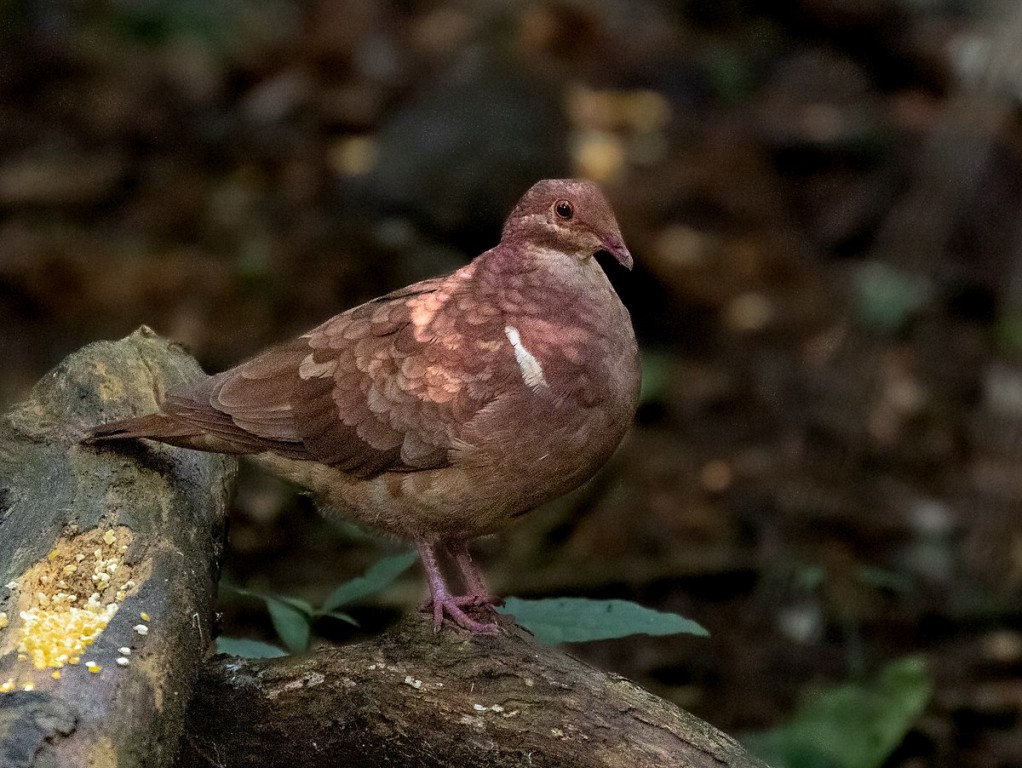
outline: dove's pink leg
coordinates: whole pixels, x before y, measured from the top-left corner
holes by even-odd
[[[445,615],[456,624],[469,631],[485,634],[495,634],[499,628],[494,624],[479,622],[467,615],[462,609],[458,598],[451,595],[438,565],[433,544],[426,541],[418,541],[417,545],[420,557],[428,578],[432,598],[423,608],[432,610],[434,622],[434,631],[439,632]]]
[[[479,606],[485,605],[494,606],[503,604],[503,599],[491,593],[487,586],[482,572],[474,561],[464,541],[449,541],[445,543],[448,551],[454,559],[462,578],[467,594],[456,599],[462,607],[466,605]]]

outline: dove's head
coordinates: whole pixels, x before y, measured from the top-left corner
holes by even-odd
[[[626,268],[631,269],[633,264],[632,256],[625,245],[616,219],[608,201],[596,185],[588,180],[560,179],[541,181],[532,186],[518,202],[505,223],[502,235],[502,245],[524,245],[555,250],[582,261],[588,260],[599,251],[607,252]]]

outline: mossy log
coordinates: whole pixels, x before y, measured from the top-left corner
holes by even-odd
[[[0,626],[0,747],[2,767],[169,766],[177,753],[185,707],[209,645],[229,489],[233,481],[235,462],[220,456],[155,445],[131,445],[121,452],[83,448],[77,442],[87,426],[152,410],[164,386],[202,375],[191,357],[145,328],[120,341],[91,344],[66,359],[38,383],[27,400],[0,419]]]
[[[310,655],[264,660],[212,656],[212,624],[226,503],[235,463],[222,457],[142,442],[113,449],[83,448],[78,441],[88,426],[152,410],[167,386],[200,375],[194,360],[144,328],[120,342],[94,344],[73,355],[41,381],[28,400],[0,420],[0,583],[0,610],[7,622],[0,635],[0,766],[6,768],[140,766],[190,768],[316,768],[320,766],[506,766],[753,767],[762,765],[728,736],[622,678],[596,670],[558,650],[540,645],[526,631],[506,623],[498,636],[476,636],[448,627],[435,635],[429,618],[415,612],[378,638],[351,646],[323,648]]]

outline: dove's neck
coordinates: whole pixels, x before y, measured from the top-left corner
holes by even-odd
[[[622,305],[599,263],[591,255],[567,253],[544,245],[533,245],[512,249],[499,246],[478,259],[476,275],[480,290],[504,311],[529,315],[574,317],[583,325],[600,325],[608,319],[606,315],[609,308]]]

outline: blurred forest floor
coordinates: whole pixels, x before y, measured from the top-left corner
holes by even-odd
[[[924,715],[886,765],[1022,766],[1022,157],[1020,13],[1013,5],[910,0],[662,1],[431,2],[179,0],[50,2],[7,0],[0,9],[0,400],[10,404],[63,355],[96,338],[121,338],[143,322],[186,345],[213,371],[384,291],[451,268],[496,242],[502,218],[521,191],[540,177],[585,174],[605,184],[638,265],[632,275],[609,270],[635,320],[646,357],[644,393],[636,427],[608,469],[590,485],[475,548],[503,594],[623,597],[692,617],[710,629],[712,638],[631,638],[572,647],[572,652],[649,687],[727,731],[738,733],[784,723],[811,692],[867,674],[905,653],[923,652],[936,686]],[[308,501],[257,473],[246,471],[236,499],[225,578],[233,584],[316,599],[396,546],[320,522]],[[421,580],[408,578],[380,604],[353,611],[369,633],[420,599]],[[273,635],[259,603],[227,594],[223,606],[227,633]],[[319,634],[342,642],[355,636],[349,625],[323,621]]]

